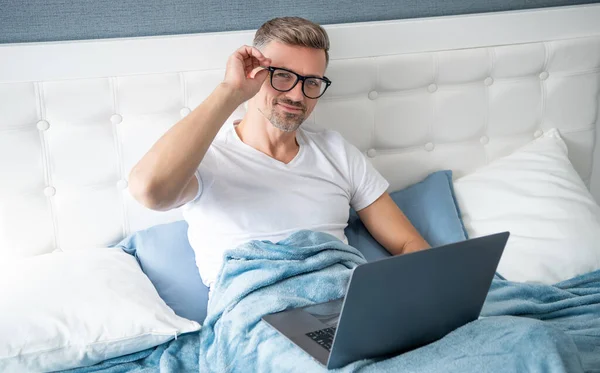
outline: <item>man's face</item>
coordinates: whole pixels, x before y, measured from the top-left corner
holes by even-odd
[[[302,91],[302,81],[299,81],[293,89],[287,92],[281,92],[274,89],[271,85],[269,75],[254,99],[254,103],[259,111],[269,120],[274,127],[286,132],[294,132],[312,112],[318,100],[305,97]],[[295,46],[290,46],[273,40],[262,49],[262,53],[271,60],[271,66],[290,70],[301,75],[323,77],[326,69],[325,51],[317,49]]]

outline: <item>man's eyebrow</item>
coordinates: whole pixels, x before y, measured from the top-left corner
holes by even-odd
[[[289,68],[284,65],[280,66],[276,66],[290,71],[291,71],[299,75],[302,75],[293,70],[294,69]],[[322,80],[323,76],[322,76],[311,74],[309,75],[303,75],[304,76],[310,78],[321,78]]]

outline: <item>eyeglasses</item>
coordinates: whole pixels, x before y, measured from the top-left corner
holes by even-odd
[[[322,96],[332,82],[327,77],[319,78],[321,77],[303,76],[291,71],[283,68],[273,67],[266,67],[265,69],[269,71],[271,76],[270,78],[271,86],[276,90],[282,92],[287,92],[293,89],[299,81],[302,81],[302,91],[305,96],[310,99],[316,99]]]

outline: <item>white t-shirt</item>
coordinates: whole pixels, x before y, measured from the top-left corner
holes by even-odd
[[[300,148],[295,158],[287,164],[278,161],[242,142],[232,125],[220,132],[211,145],[196,173],[200,188],[195,199],[183,206],[183,214],[189,225],[188,233],[189,241],[195,252],[196,263],[204,283],[211,287],[216,280],[222,263],[224,251],[251,240],[268,240],[276,243],[298,230],[306,229],[328,233],[347,243],[344,231],[347,225],[350,205],[357,211],[370,205],[386,191],[389,184],[356,147],[349,143],[338,133],[333,131],[311,132],[301,129],[296,132],[296,138]]]

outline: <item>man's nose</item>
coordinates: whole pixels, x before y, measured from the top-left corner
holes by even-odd
[[[302,84],[303,82],[299,80],[294,88],[288,92],[287,91],[287,96],[292,100],[298,102],[303,103],[304,99],[304,96],[302,90]]]

